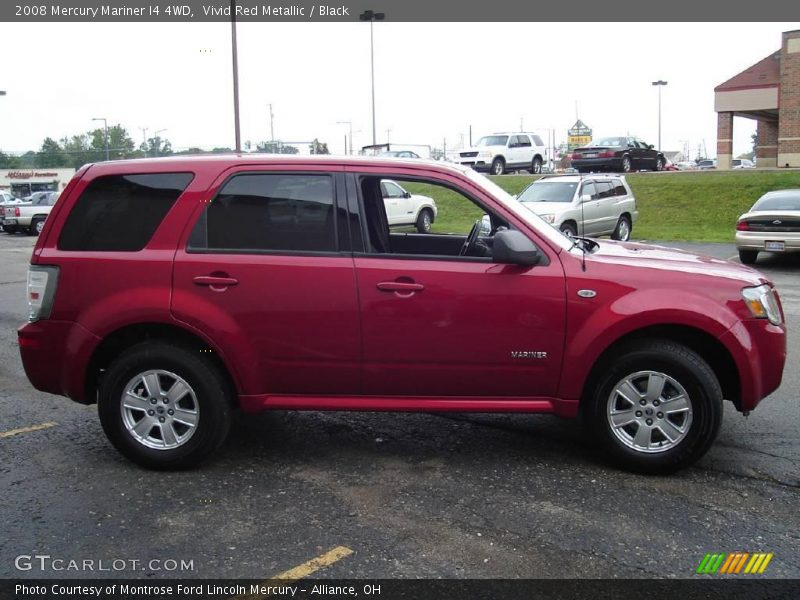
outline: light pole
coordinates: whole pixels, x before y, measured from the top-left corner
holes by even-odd
[[[658,88],[658,150],[661,151],[661,91],[662,87],[667,85],[668,81],[659,80],[651,83]]]
[[[157,145],[154,148],[154,154],[156,158],[158,155],[159,148],[160,144],[160,141],[159,134],[168,130],[165,128],[155,131],[154,136]]]
[[[349,126],[349,154],[352,155],[353,153],[353,132],[352,121],[337,121],[337,124],[343,124]]]
[[[147,156],[146,134],[146,132],[148,128],[143,127],[141,128],[143,135],[143,146],[142,146],[144,154],[144,158],[148,157]]]
[[[372,146],[376,145],[376,127],[375,104],[375,92],[374,69],[374,45],[373,24],[375,20],[382,21],[386,18],[384,13],[376,13],[372,10],[368,10],[359,15],[360,21],[370,21],[370,48],[371,70],[371,86],[372,108]]]
[[[236,0],[230,0],[231,27],[232,45],[232,60],[233,82],[234,122],[235,130],[235,151],[241,154],[241,139],[240,128],[239,105],[238,65],[237,37],[236,28]]]
[[[104,137],[105,147],[106,161],[109,161],[109,152],[108,135],[107,118],[92,118],[92,121],[104,121]]]

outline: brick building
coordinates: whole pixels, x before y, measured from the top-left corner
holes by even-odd
[[[800,30],[783,32],[781,49],[715,88],[715,110],[718,116],[717,153],[717,169],[729,169],[732,157],[733,116],[744,117],[757,120],[757,139],[756,158],[758,167],[800,167]]]

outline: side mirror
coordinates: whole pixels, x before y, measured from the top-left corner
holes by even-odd
[[[514,230],[501,230],[496,233],[494,237],[492,249],[493,261],[497,263],[512,264],[523,266],[532,266],[540,264],[543,256],[541,252],[532,241],[527,238],[522,232]]]
[[[486,236],[491,235],[492,227],[491,219],[488,214],[484,214],[480,222],[479,235]]]
[[[411,196],[410,192],[405,191],[403,194],[403,197],[407,199],[411,197]]]
[[[589,194],[583,194],[580,199],[582,203],[583,202],[588,202],[592,201],[592,196]]]
[[[654,145],[652,144],[651,144],[647,147],[652,150],[653,148],[654,150]]]

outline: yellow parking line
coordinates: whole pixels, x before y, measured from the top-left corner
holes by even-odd
[[[353,550],[343,546],[339,546],[323,554],[291,569],[274,576],[273,580],[293,581],[307,577],[318,570],[328,566],[347,556],[353,554]]]
[[[21,434],[37,431],[53,427],[58,424],[54,422],[48,422],[40,424],[11,430],[4,432],[0,432],[0,438],[5,438],[15,436]]]
[[[260,583],[259,587],[267,587],[271,584],[287,584],[309,576],[315,572],[332,564],[354,553],[354,551],[344,546],[338,546],[321,555],[299,565],[293,568],[278,574]],[[235,600],[254,600],[264,598],[271,594],[264,596],[257,594],[237,596]]]

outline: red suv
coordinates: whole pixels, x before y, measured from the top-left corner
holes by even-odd
[[[415,160],[231,155],[110,162],[83,167],[62,193],[34,249],[28,279],[29,322],[19,329],[19,345],[27,376],[37,389],[98,405],[101,424],[114,446],[131,460],[152,468],[183,468],[196,463],[223,444],[234,408],[251,413],[267,409],[501,412],[552,413],[566,418],[580,415],[620,464],[639,471],[665,472],[690,464],[705,453],[719,430],[724,398],[745,414],[780,385],[786,349],[782,309],[773,285],[756,271],[740,265],[662,247],[566,237],[483,176],[459,166]],[[379,183],[389,178],[412,192],[435,198],[440,216],[430,233],[390,229]]]

